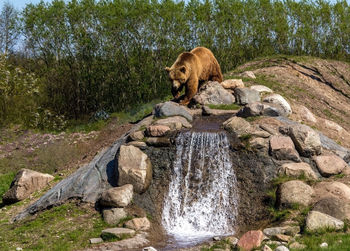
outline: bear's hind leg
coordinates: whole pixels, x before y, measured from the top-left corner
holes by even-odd
[[[192,98],[194,97],[198,90],[198,78],[190,80],[189,81],[186,86],[185,95],[184,99],[181,102],[180,100],[180,104],[184,105],[188,105]]]

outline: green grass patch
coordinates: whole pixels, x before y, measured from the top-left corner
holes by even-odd
[[[133,219],[135,217],[129,216],[127,216],[121,219],[120,220],[117,225],[120,227],[123,227],[126,222]]]
[[[238,110],[242,107],[238,105],[233,103],[234,104],[221,104],[217,105],[211,104],[208,105],[210,109],[226,110]]]
[[[347,233],[339,233],[335,232],[329,233],[331,232],[327,232],[323,233],[307,233],[302,235],[301,237],[297,238],[297,241],[306,245],[307,247],[303,250],[314,251],[324,250],[326,249],[320,247],[321,243],[325,242],[328,244],[328,248],[326,250],[336,251],[343,250],[349,250],[350,244],[350,235]],[[293,250],[297,250],[295,249],[290,249]]]
[[[9,188],[11,184],[11,183],[14,178],[16,174],[15,172],[11,172],[4,174],[0,174],[0,199],[2,202],[2,198],[5,193]]]

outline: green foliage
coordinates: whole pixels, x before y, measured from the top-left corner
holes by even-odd
[[[208,107],[212,109],[227,110],[237,110],[241,108],[242,107],[238,105],[233,103],[234,104],[224,105],[226,104],[221,104],[217,105],[211,104],[207,105],[210,106]]]
[[[2,197],[9,188],[13,179],[15,176],[15,172],[11,172],[4,174],[0,174],[0,198],[2,201]]]

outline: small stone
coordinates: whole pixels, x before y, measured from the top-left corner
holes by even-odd
[[[273,104],[277,104],[282,107],[286,114],[286,116],[288,116],[293,113],[292,112],[291,106],[289,104],[281,95],[277,94],[271,94],[265,97],[264,96],[263,102],[271,103]]]
[[[303,175],[304,176],[309,179],[317,180],[318,178],[316,174],[312,169],[310,165],[304,162],[300,162],[302,163],[287,163],[283,164],[279,170],[279,174],[295,177],[297,178]]]
[[[154,249],[156,248],[149,246],[151,247],[146,247],[141,250],[145,251],[157,251],[157,249]]]
[[[142,131],[136,131],[131,133],[130,132],[129,138],[133,141],[138,141],[143,139],[144,137],[144,132]]]
[[[279,246],[274,250],[277,251],[288,251],[290,250],[286,247],[282,245],[283,246]]]
[[[320,244],[320,247],[323,248],[327,248],[328,246],[329,245],[325,242],[324,242]]]
[[[314,191],[310,186],[301,181],[297,180],[291,180],[293,181],[289,181],[282,184],[278,187],[276,197],[277,195],[277,204],[281,207],[292,207],[296,204],[307,206],[311,204]]]
[[[244,105],[260,101],[260,97],[259,92],[248,88],[236,88],[235,91],[234,96],[235,94],[236,102],[239,104]]]
[[[166,137],[149,137],[148,139],[147,137],[146,144],[150,146],[161,147],[167,147],[171,145],[170,139]]]
[[[124,186],[111,188],[106,191],[102,193],[100,202],[102,206],[119,207],[126,207],[131,201],[133,197],[133,185],[129,184],[125,185]]]
[[[249,251],[260,246],[264,238],[262,231],[258,230],[256,231],[250,231],[245,233],[239,240],[237,244],[238,247],[243,249]]]
[[[220,241],[222,239],[218,236],[216,236],[212,238],[214,239],[212,240],[216,241]]]
[[[277,245],[281,245],[283,244],[279,241],[275,241],[269,240],[271,241],[266,241],[266,244],[269,245],[274,245],[279,246]]]
[[[239,239],[234,236],[228,236],[230,237],[226,237],[225,240],[228,241],[229,244],[233,246],[236,246],[239,240]]]
[[[256,78],[256,77],[254,73],[255,72],[250,71],[246,71],[240,74],[240,76],[247,78],[257,79]]]
[[[294,242],[290,244],[289,247],[289,248],[294,249],[305,249],[306,247],[306,245],[302,244],[301,244],[298,242]]]
[[[244,87],[244,83],[243,83],[242,79],[226,79],[228,80],[224,80],[221,84],[225,89],[229,89],[234,90],[236,88],[242,88]]]
[[[291,240],[292,237],[287,235],[282,234],[278,234],[275,236],[277,240],[284,242],[288,242],[287,243]]]
[[[300,162],[301,161],[299,155],[294,146],[293,142],[290,137],[273,135],[270,139],[270,148],[272,156],[278,160],[291,160],[296,162]]]
[[[165,135],[171,129],[168,126],[164,125],[150,125],[147,129],[147,133],[149,136],[156,137],[160,137]]]
[[[147,218],[145,217],[141,218],[135,218],[131,220],[126,222],[125,225],[128,228],[133,229],[137,231],[146,231],[150,229],[151,224]]]
[[[106,240],[112,237],[116,238],[115,237],[120,239],[129,238],[135,235],[135,231],[131,229],[123,228],[110,228],[102,231],[101,236],[103,240]]]
[[[306,229],[309,231],[315,231],[321,229],[328,228],[336,230],[341,230],[344,226],[344,222],[326,214],[316,211],[310,211],[306,219]]]
[[[101,238],[92,238],[89,240],[90,244],[96,244],[104,242],[103,241],[103,239]]]
[[[22,251],[23,249],[19,247],[18,248],[17,246],[16,251]]]
[[[331,155],[322,155],[316,156],[313,158],[320,172],[323,177],[329,177],[329,176],[341,173],[344,169],[348,167],[347,163],[341,158],[334,154],[329,154]]]
[[[110,225],[114,225],[118,224],[120,220],[126,217],[127,217],[127,213],[125,212],[124,208],[111,208],[109,209],[103,209],[102,214],[103,214],[103,218],[106,223]]]
[[[266,228],[263,230],[263,233],[267,236],[271,238],[272,237],[277,235],[278,234],[283,234],[287,235],[294,236],[300,232],[300,227],[298,226],[284,226],[280,227],[276,227]]]
[[[263,85],[254,85],[250,87],[250,89],[258,91],[260,93],[265,93],[263,92],[268,93],[272,93],[273,91],[269,88]]]
[[[272,251],[272,250],[268,245],[264,245],[262,249],[262,251]]]

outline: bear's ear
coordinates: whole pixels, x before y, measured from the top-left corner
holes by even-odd
[[[165,67],[164,70],[168,72],[170,72],[171,69],[169,67]]]
[[[186,73],[186,67],[185,66],[182,66],[181,65],[180,70],[182,73]]]

